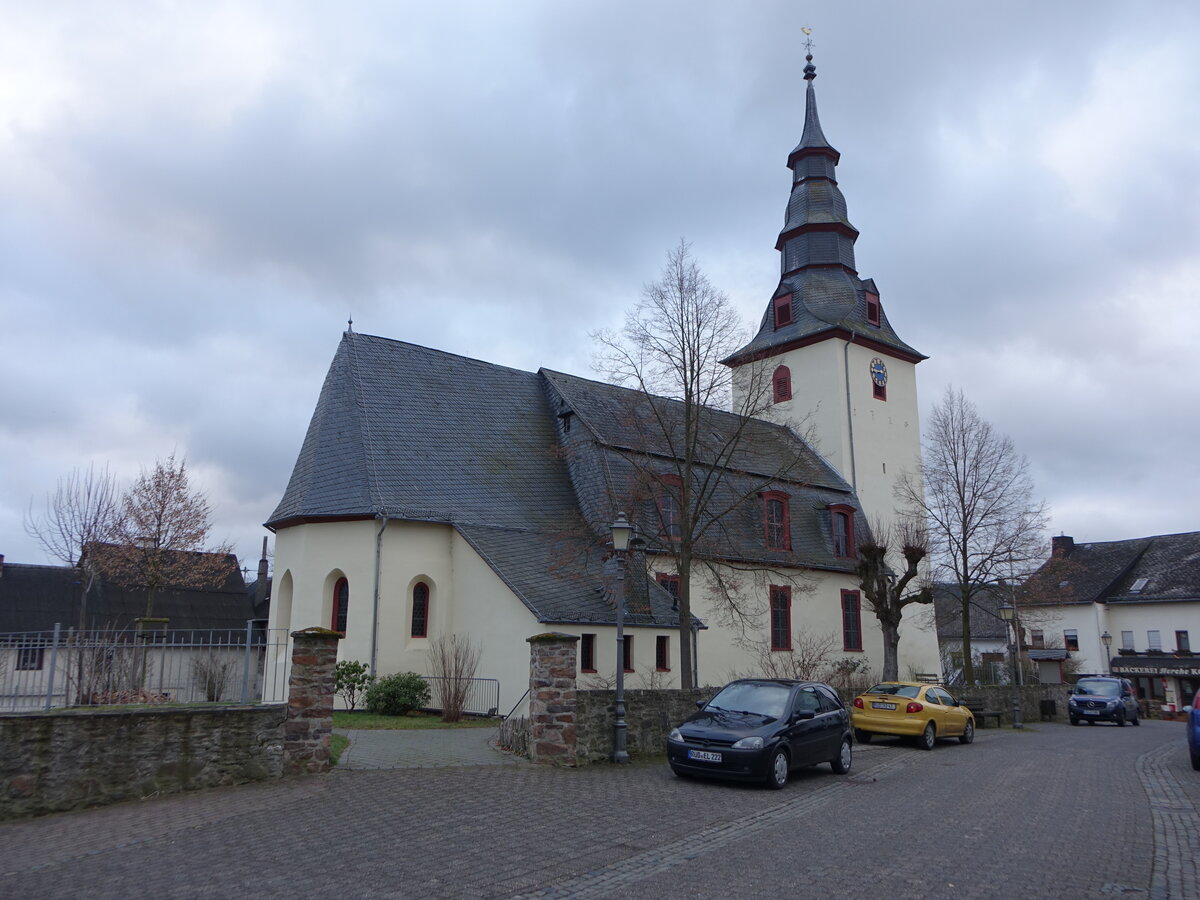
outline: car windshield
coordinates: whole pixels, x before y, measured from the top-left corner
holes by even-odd
[[[708,709],[731,711],[759,715],[770,718],[779,718],[783,716],[790,690],[787,686],[779,684],[744,682],[727,685],[707,705]]]
[[[874,686],[867,691],[867,693],[893,695],[911,699],[916,698],[919,691],[919,687],[914,685],[906,685],[891,683],[882,683]]]
[[[1090,680],[1084,679],[1076,683],[1075,694],[1109,697],[1118,697],[1120,693],[1118,682],[1102,680]]]

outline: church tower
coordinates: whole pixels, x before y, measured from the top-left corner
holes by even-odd
[[[903,472],[913,472],[921,459],[915,366],[926,357],[900,339],[889,322],[875,281],[858,277],[854,249],[858,233],[847,217],[846,204],[835,175],[840,155],[825,138],[819,121],[813,82],[817,73],[809,53],[804,77],[807,82],[805,124],[800,142],[786,161],[793,174],[791,193],[776,247],[781,253],[781,277],[754,338],[724,362],[734,369],[734,410],[754,410],[763,417],[789,425],[817,448],[854,488],[870,521],[892,522],[895,517],[894,485]]]

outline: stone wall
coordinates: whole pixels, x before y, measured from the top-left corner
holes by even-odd
[[[280,704],[249,707],[198,707],[179,709],[147,708],[116,711],[80,710],[0,715],[0,819],[46,813],[183,791],[280,777],[283,769],[283,740],[286,708]]]
[[[576,766],[576,652],[577,636],[554,632],[534,636],[527,639],[531,646],[529,715],[530,723],[529,756],[532,762]]]
[[[710,699],[718,688],[706,687],[686,691],[677,689],[651,690],[625,690],[625,699],[627,731],[626,740],[628,753],[633,758],[665,754],[665,739],[670,730],[696,711],[695,701]],[[610,690],[578,690],[576,694],[576,759],[578,765],[610,759],[613,752],[613,725],[615,718],[615,692]]]

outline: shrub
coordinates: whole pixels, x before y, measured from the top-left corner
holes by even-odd
[[[430,690],[426,681],[416,673],[409,672],[395,674],[378,678],[366,691],[366,704],[369,711],[375,714],[400,716],[428,705],[430,701]]]
[[[363,699],[366,691],[375,680],[374,676],[368,674],[368,665],[357,661],[344,660],[336,662],[335,673],[335,693],[342,697],[350,711],[354,711],[358,702]]]

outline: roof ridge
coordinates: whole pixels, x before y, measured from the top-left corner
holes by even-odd
[[[363,338],[373,341],[402,346],[414,350],[425,352],[478,364],[493,369],[502,370],[529,376],[538,374],[534,371],[505,365],[458,353],[385,336],[365,334],[360,332],[352,332],[356,338]]]

